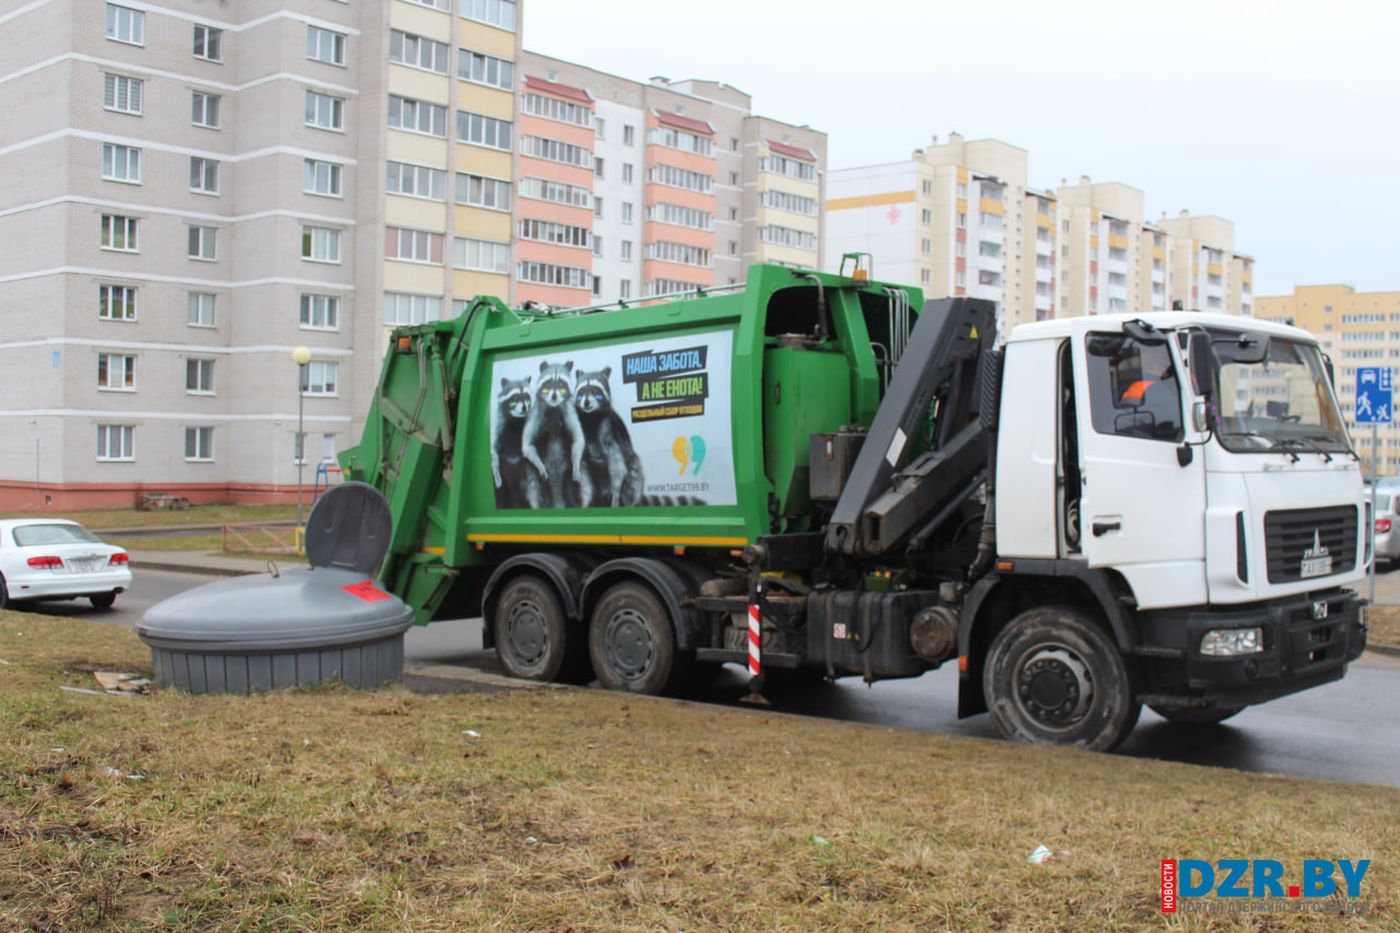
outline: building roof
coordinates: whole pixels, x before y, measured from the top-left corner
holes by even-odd
[[[587,91],[532,76],[526,76],[525,83],[529,88],[587,104],[592,104],[593,99]]]
[[[809,149],[793,146],[768,139],[765,141],[771,150],[775,153],[806,161],[815,162],[819,161],[816,154]]]
[[[668,111],[653,110],[654,115],[660,123],[691,132],[713,136],[715,131],[712,125],[706,121],[699,120]]]

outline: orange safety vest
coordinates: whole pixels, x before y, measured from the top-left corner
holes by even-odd
[[[1142,405],[1147,388],[1156,380],[1151,380],[1139,379],[1130,385],[1121,395],[1121,399],[1136,406]]]

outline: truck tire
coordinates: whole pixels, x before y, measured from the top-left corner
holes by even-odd
[[[648,586],[635,580],[613,585],[603,594],[594,607],[589,628],[589,652],[599,683],[609,689],[648,694],[670,693],[686,685],[690,668],[677,646],[673,624],[663,603]]]
[[[986,704],[1005,737],[1034,744],[1071,746],[1093,751],[1109,751],[1123,741],[1136,725],[1142,707],[1133,694],[1131,679],[1124,660],[1112,638],[1081,611],[1067,606],[1031,609],[1015,617],[994,639],[984,666],[983,685]]]
[[[591,678],[588,666],[587,649],[580,626],[569,623],[556,592],[549,582],[534,574],[522,574],[511,579],[502,589],[495,603],[491,621],[495,647],[502,666],[510,676],[539,681],[587,682]]]
[[[1161,707],[1150,704],[1149,708],[1163,718],[1175,724],[1192,725],[1212,725],[1220,723],[1236,715],[1244,709],[1241,707]]]

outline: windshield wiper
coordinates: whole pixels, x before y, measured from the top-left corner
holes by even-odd
[[[1311,434],[1303,436],[1303,439],[1313,441],[1328,442],[1334,445],[1339,443],[1335,436],[1323,434]],[[1335,452],[1349,454],[1359,461],[1361,458],[1354,448],[1347,443]]]
[[[1291,458],[1291,462],[1297,462],[1301,459],[1296,453],[1277,438],[1259,431],[1218,431],[1219,436],[1260,438],[1270,443],[1271,449],[1279,448]]]
[[[1282,438],[1277,441],[1278,445],[1287,449],[1292,449],[1287,445],[1302,445],[1302,449],[1320,454],[1328,464],[1334,460],[1330,453],[1320,446],[1309,435],[1300,437]]]

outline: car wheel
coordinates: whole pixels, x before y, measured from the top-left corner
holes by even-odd
[[[1135,727],[1142,707],[1133,694],[1130,675],[1123,657],[1109,634],[1079,610],[1064,606],[1033,609],[1016,616],[993,640],[984,668],[983,685],[986,702],[999,728],[1008,738],[1029,743],[1078,747],[1094,751],[1108,751],[1120,744]]]
[[[0,575],[0,610],[10,608],[11,604],[3,575]]]
[[[1163,718],[1173,723],[1191,725],[1212,725],[1220,723],[1242,712],[1243,707],[1161,707],[1151,704],[1149,708]]]
[[[589,629],[589,648],[594,670],[601,684],[609,689],[648,694],[672,693],[690,682],[690,668],[676,645],[673,625],[666,608],[650,588],[640,582],[622,582],[608,589],[598,601],[592,613]]]
[[[506,584],[496,602],[491,621],[494,643],[501,664],[510,676],[539,681],[587,682],[591,678],[587,663],[587,645],[580,626],[569,622],[554,587],[540,576],[526,574],[515,577]]]
[[[89,597],[89,601],[95,609],[102,610],[110,609],[114,605],[116,597],[116,593],[106,593]]]

